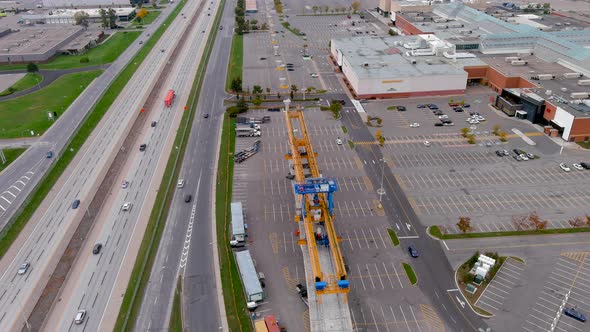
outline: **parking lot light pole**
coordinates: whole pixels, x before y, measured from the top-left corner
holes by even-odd
[[[383,208],[382,203],[382,197],[385,193],[385,191],[383,187],[384,175],[385,158],[379,160],[381,163],[381,182],[380,187],[377,191],[377,193],[379,196],[379,203],[378,207],[381,209]]]

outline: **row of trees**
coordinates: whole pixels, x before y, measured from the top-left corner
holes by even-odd
[[[104,28],[116,28],[116,24],[117,16],[116,11],[112,8],[104,9],[102,8],[98,10],[101,17],[101,26]],[[82,26],[86,29],[89,25],[89,14],[84,11],[77,11],[74,15],[75,24]],[[147,16],[147,10],[146,13]]]
[[[327,5],[325,6],[315,6],[315,5],[311,8],[314,14],[318,13],[318,11],[321,15],[322,13],[326,14],[330,13],[334,14],[335,13],[355,13],[359,11],[361,5],[359,1],[355,1],[348,7],[341,7],[329,8],[331,7]]]

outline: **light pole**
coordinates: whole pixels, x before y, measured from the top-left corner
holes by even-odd
[[[385,159],[383,158],[384,159],[379,159],[382,165],[381,170],[381,182],[380,187],[377,191],[377,193],[379,196],[379,206],[378,206],[380,209],[383,208],[382,203],[382,197],[385,193],[385,191],[383,187],[384,177],[384,171]]]

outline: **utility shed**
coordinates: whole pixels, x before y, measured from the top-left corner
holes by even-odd
[[[264,293],[262,288],[249,250],[243,250],[245,251],[236,252],[235,254],[241,276],[245,289],[248,302],[253,302],[262,301],[264,298]]]
[[[243,213],[242,204],[241,202],[231,202],[231,211],[232,235],[233,239],[241,242],[245,240],[245,230]]]

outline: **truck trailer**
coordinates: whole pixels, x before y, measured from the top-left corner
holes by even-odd
[[[170,107],[172,104],[175,97],[175,93],[174,90],[170,89],[167,94],[165,98],[165,105],[166,107]]]
[[[237,137],[258,137],[262,136],[260,130],[256,130],[255,128],[245,127],[236,127],[235,131]]]

